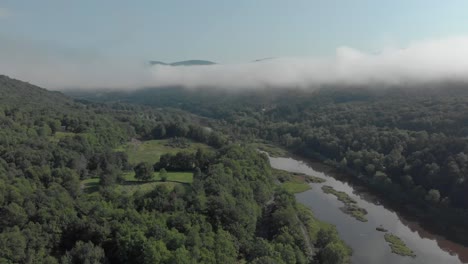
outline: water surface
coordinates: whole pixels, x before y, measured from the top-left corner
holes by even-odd
[[[271,167],[279,169],[321,177],[327,180],[324,184],[312,184],[312,189],[296,195],[297,200],[310,208],[318,219],[334,224],[337,228],[341,238],[353,249],[352,263],[361,264],[373,263],[392,264],[420,263],[425,264],[437,264],[468,263],[468,248],[431,233],[423,228],[416,222],[405,220],[402,216],[380,204],[378,199],[368,194],[358,192],[353,185],[330,176],[331,173],[324,170],[324,166],[318,163],[308,163],[292,158],[270,158]],[[321,189],[321,185],[329,185],[337,190],[345,192],[357,201],[357,205],[366,209],[368,222],[361,222],[344,213],[339,208],[344,205],[331,194],[325,194]],[[384,239],[384,233],[375,229],[381,225],[391,233],[400,237],[416,254],[415,258],[401,256],[391,253],[390,247]]]

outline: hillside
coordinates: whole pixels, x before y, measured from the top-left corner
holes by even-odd
[[[93,103],[83,100],[75,101],[57,92],[51,92],[18,80],[2,77],[0,85],[0,192],[0,263],[52,263],[246,263],[308,263],[312,261],[320,263],[347,263],[352,251],[341,241],[334,226],[318,221],[308,210],[299,210],[293,195],[276,184],[267,157],[245,144],[230,144],[228,136],[202,127],[192,115],[179,110],[159,109],[116,103],[109,104]]]
[[[12,79],[4,75],[0,75],[0,103],[3,104],[13,105],[24,104],[33,104],[37,107],[51,107],[59,105],[71,104],[72,100],[59,92],[52,92],[20,80]]]

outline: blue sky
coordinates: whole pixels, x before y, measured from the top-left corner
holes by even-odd
[[[51,49],[92,56],[96,54],[138,61],[150,60],[175,61],[189,59],[205,59],[225,63],[235,63],[267,57],[289,57],[318,56],[333,54],[338,47],[347,46],[370,52],[377,52],[387,45],[404,46],[412,41],[466,35],[468,30],[468,1],[404,0],[381,1],[353,0],[301,1],[249,0],[226,1],[218,0],[173,0],[169,1],[143,0],[79,0],[75,1],[57,0],[0,0],[0,39],[15,39]]]

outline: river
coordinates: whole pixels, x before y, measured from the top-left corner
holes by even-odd
[[[409,221],[394,211],[379,203],[377,198],[365,193],[359,192],[351,184],[332,177],[332,172],[320,163],[308,163],[292,158],[278,158],[270,157],[271,167],[283,170],[317,176],[328,180],[322,184],[311,184],[312,189],[296,195],[296,199],[311,209],[316,217],[321,220],[336,225],[341,238],[353,249],[352,263],[359,264],[405,264],[409,263],[436,264],[468,263],[468,248],[431,233],[421,227],[418,223]],[[361,222],[342,212],[339,208],[343,206],[333,195],[324,193],[321,189],[321,185],[329,185],[339,191],[344,191],[357,201],[358,206],[365,208],[368,212],[367,216],[368,222]],[[391,253],[390,247],[384,239],[384,233],[375,229],[381,225],[391,233],[400,237],[416,254],[415,258],[401,256]]]

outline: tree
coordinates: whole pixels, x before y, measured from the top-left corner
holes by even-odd
[[[434,203],[438,203],[440,200],[440,193],[439,191],[435,189],[430,189],[425,198],[428,201]]]
[[[165,137],[166,135],[166,129],[164,125],[164,124],[159,123],[153,130],[152,133],[154,139],[160,139]]]
[[[327,246],[328,244],[339,240],[339,238],[336,229],[334,229],[330,227],[327,227],[320,229],[317,235],[317,246],[322,248]]]
[[[215,242],[215,247],[214,252],[216,257],[217,263],[235,263],[236,261],[237,254],[237,250],[236,246],[234,242],[235,240],[233,236],[228,232],[225,231],[221,229],[219,229],[216,235]]]
[[[16,225],[15,227],[9,230],[0,233],[0,263],[20,263],[24,261],[27,244],[27,242],[24,236]]]
[[[153,179],[154,175],[154,168],[149,163],[145,162],[141,162],[136,166],[134,168],[135,174],[135,178],[142,181],[147,181]]]
[[[171,263],[184,264],[188,264],[193,263],[191,260],[190,252],[183,246],[173,251],[173,254],[171,262]]]
[[[25,224],[28,219],[28,217],[23,207],[13,202],[1,209],[0,210],[0,215],[2,216],[0,219],[0,226],[15,226],[13,225],[21,226]]]
[[[149,239],[144,245],[139,245],[143,247],[143,263],[149,263],[147,264],[154,263],[164,263],[170,259],[171,255],[171,253],[167,248],[164,242],[160,240]]]
[[[166,181],[168,177],[167,170],[166,172],[165,168],[162,168],[159,172],[159,177],[162,182],[166,182]]]
[[[78,241],[71,251],[68,251],[62,259],[62,263],[67,263],[73,264],[77,263],[92,264],[106,263],[106,260],[104,250],[99,246],[95,245],[91,242],[86,243],[82,241]]]
[[[347,250],[342,244],[335,242],[333,242],[329,244],[320,252],[321,259],[321,263],[328,264],[339,264],[346,263],[347,254]]]

